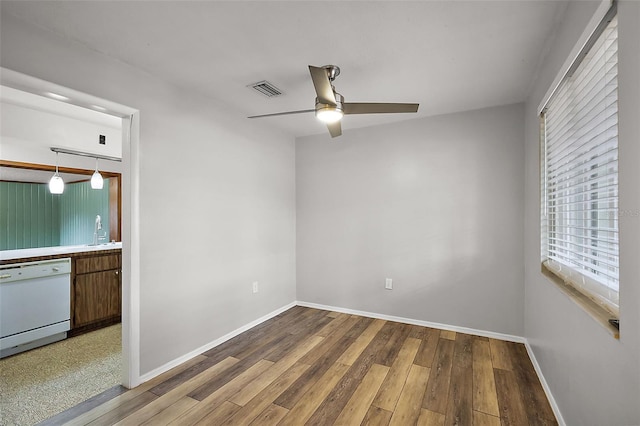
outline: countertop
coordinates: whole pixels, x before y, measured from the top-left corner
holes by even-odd
[[[122,242],[115,242],[113,243],[106,243],[98,245],[83,245],[65,246],[47,247],[0,251],[0,262],[5,263],[3,262],[19,259],[25,259],[35,257],[58,256],[68,254],[90,253],[100,251],[122,249]]]

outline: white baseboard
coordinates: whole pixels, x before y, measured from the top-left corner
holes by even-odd
[[[544,376],[543,376],[541,368],[536,358],[532,348],[527,340],[525,342],[525,346],[527,350],[529,356],[549,402],[558,422],[559,426],[567,426],[563,418],[560,410],[555,399],[552,394],[549,386]]]
[[[518,336],[470,328],[400,317],[344,308],[301,301],[294,301],[259,318],[211,342],[169,362],[141,376],[139,384],[143,383],[213,348],[271,318],[297,305],[317,309],[344,313],[385,320],[458,332],[520,343],[524,343],[535,370],[558,422],[560,426],[566,426],[558,406],[543,375],[534,353],[526,338]]]
[[[483,330],[469,328],[412,319],[344,308],[313,303],[301,301],[295,303],[300,306],[332,311],[392,321],[458,332],[475,335],[524,344],[526,348],[535,370],[558,422],[560,426],[566,426],[558,406],[553,396],[531,347],[526,338],[519,336],[511,335]]]
[[[145,374],[140,376],[139,384],[143,383],[203,353],[250,329],[263,322],[270,319],[283,312],[297,305],[295,301],[290,303],[267,314],[229,333],[192,351],[169,362]]]
[[[392,316],[364,311],[355,310],[344,308],[313,303],[301,301],[295,303],[300,306],[313,308],[344,313],[385,320],[404,323],[421,326],[458,332],[491,338],[499,340],[510,341],[520,343],[525,343],[526,339],[524,337],[488,331],[432,322],[413,319],[409,318]]]

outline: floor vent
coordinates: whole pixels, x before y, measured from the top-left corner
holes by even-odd
[[[266,80],[255,83],[246,86],[252,88],[267,97],[275,97],[279,96],[283,94],[283,92],[268,81]]]

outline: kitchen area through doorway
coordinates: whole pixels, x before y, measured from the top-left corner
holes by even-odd
[[[123,119],[103,111],[97,104],[93,108],[81,107],[57,98],[54,93],[30,93],[2,85],[0,89],[1,113],[0,192],[0,349],[0,383],[2,390],[0,401],[0,424],[35,424],[100,393],[122,391],[122,240],[122,151]]]

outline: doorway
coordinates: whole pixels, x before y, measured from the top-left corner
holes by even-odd
[[[122,118],[122,166],[120,183],[121,187],[121,219],[120,223],[122,247],[122,327],[121,335],[122,347],[122,366],[120,374],[121,383],[124,387],[131,388],[140,384],[139,363],[139,241],[138,200],[139,186],[138,157],[139,133],[139,112],[135,109],[65,87],[48,82],[7,69],[0,69],[1,82],[3,86],[42,96],[53,93],[65,99],[65,103],[87,108],[99,107],[101,112]],[[15,161],[10,158],[6,161]]]

